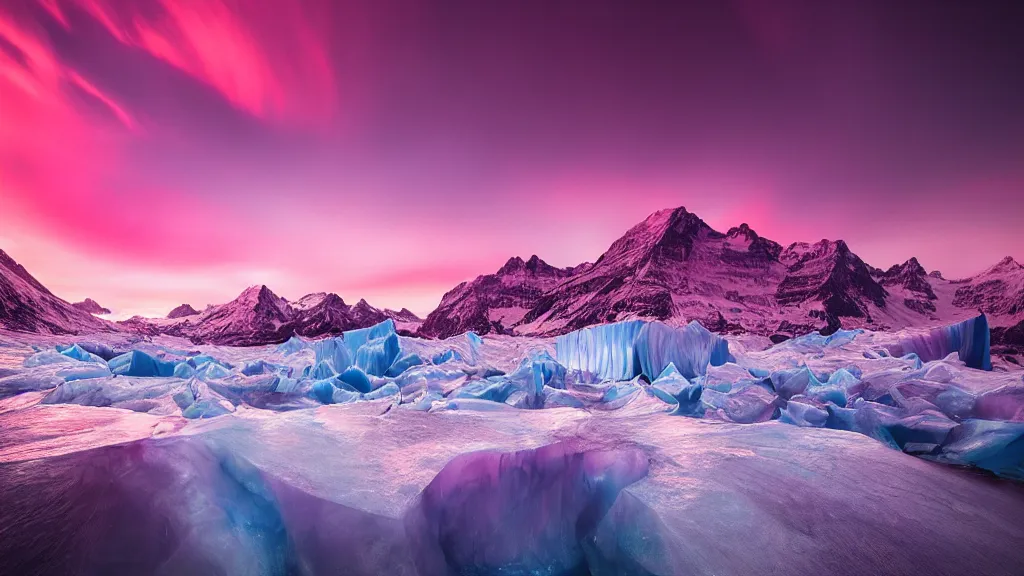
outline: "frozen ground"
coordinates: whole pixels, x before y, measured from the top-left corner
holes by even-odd
[[[251,348],[197,346],[172,338],[131,341],[121,334],[71,340],[0,332],[0,574],[203,574],[1020,574],[1024,563],[1024,487],[1020,482],[1024,460],[1024,373],[997,366],[991,372],[966,367],[956,351],[925,363],[917,354],[893,356],[913,346],[924,357],[942,351],[931,336],[854,332],[798,338],[773,347],[760,338],[729,339],[730,361],[711,367],[718,344],[700,335],[650,333],[641,341],[621,330],[583,340],[600,343],[572,360],[550,339],[460,336],[443,341],[408,340],[380,329],[347,335],[344,340]],[[598,374],[605,368],[630,378],[629,354],[656,376],[609,382]],[[57,351],[77,341],[86,346]]]

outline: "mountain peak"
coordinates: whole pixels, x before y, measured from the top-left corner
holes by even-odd
[[[670,211],[667,222],[668,226],[666,232],[690,236],[694,236],[699,232],[703,230],[711,230],[710,226],[705,223],[699,216],[686,210],[685,207],[679,207]]]
[[[520,256],[515,256],[506,261],[506,263],[498,270],[497,274],[502,275],[510,274],[525,268],[526,263]]]
[[[903,301],[911,308],[920,311],[935,311],[934,305],[921,302],[907,304],[916,299],[922,299],[928,301],[938,299],[927,279],[928,273],[914,256],[901,264],[892,266],[882,274],[878,281],[880,285],[893,287],[900,286],[916,294],[916,297]]]
[[[892,266],[883,274],[887,277],[904,276],[910,275],[917,276],[926,276],[927,272],[915,257],[912,257],[902,264]]]
[[[1024,269],[1024,267],[1011,256],[1006,256],[990,269],[992,271],[1012,271]]]
[[[353,311],[359,313],[379,313],[380,311],[373,306],[369,304],[366,300],[361,298],[352,308]]]
[[[655,258],[671,261],[682,261],[687,259],[698,237],[702,235],[724,237],[715,231],[696,215],[687,211],[684,206],[678,208],[660,210],[648,216],[645,220],[629,229],[624,235],[614,242],[604,254],[595,262],[595,266],[614,262],[618,265],[635,266],[648,259]]]
[[[110,310],[99,305],[97,302],[90,298],[87,298],[81,302],[73,303],[72,306],[78,309],[91,314],[111,314]]]
[[[743,236],[750,241],[758,240],[759,236],[753,229],[752,230],[746,222],[739,225],[741,226],[731,228],[727,231],[726,236],[732,238]]]
[[[274,314],[283,318],[289,316],[291,311],[290,307],[286,300],[278,296],[274,293],[265,285],[252,285],[246,289],[234,300],[223,306],[241,305],[248,308],[270,308],[274,310]]]
[[[188,304],[186,303],[180,305],[169,312],[167,316],[168,319],[173,319],[196,315],[200,313]]]
[[[261,284],[259,285],[253,285],[246,288],[236,299],[255,299],[269,295],[276,297],[276,295],[265,285]]]
[[[557,269],[545,262],[536,255],[532,255],[529,259],[525,261],[518,256],[510,258],[496,273],[499,276],[506,276],[524,272],[547,274],[554,273]]]
[[[9,270],[14,274],[27,282],[37,289],[47,294],[53,294],[30,274],[23,266],[19,264],[4,251],[0,249],[0,266]]]
[[[327,293],[323,295],[320,301],[320,305],[337,306],[347,306],[342,297],[335,293]]]

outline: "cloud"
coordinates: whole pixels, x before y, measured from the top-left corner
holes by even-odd
[[[113,114],[128,128],[132,130],[136,128],[136,124],[132,117],[116,102],[110,97],[101,91],[95,86],[76,72],[74,71],[67,71],[67,78],[74,84],[103,104],[110,109]]]
[[[90,16],[121,43],[141,50],[217,90],[232,105],[255,116],[276,122],[306,125],[332,118],[338,113],[338,91],[323,32],[313,23],[313,18],[299,4],[257,0],[242,4],[230,1],[182,2],[174,0],[155,0],[116,4],[110,0],[70,0]]]

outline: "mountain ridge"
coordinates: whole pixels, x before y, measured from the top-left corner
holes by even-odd
[[[1009,257],[974,278],[947,282],[938,271],[927,272],[915,257],[882,271],[869,265],[853,252],[844,240],[821,240],[815,243],[795,242],[785,247],[756,233],[746,222],[721,233],[683,207],[656,211],[618,237],[594,263],[563,269],[570,272],[538,295],[535,285],[520,286],[508,273],[510,261],[494,274],[485,274],[455,287],[426,319],[419,333],[424,336],[442,338],[468,331],[550,336],[604,322],[635,318],[655,319],[677,324],[696,319],[709,329],[727,333],[751,332],[781,339],[816,329],[828,333],[840,328],[859,327],[883,329],[936,325],[983,311],[1010,325],[1013,315],[1024,314],[1024,267]],[[519,321],[496,323],[482,320],[495,314],[489,302],[502,301],[505,295],[494,292],[507,285],[520,296],[518,305],[525,309]]]
[[[295,335],[312,338],[337,334],[392,318],[403,333],[441,339],[465,332],[550,336],[600,323],[637,318],[684,324],[694,319],[715,332],[761,334],[777,341],[817,329],[827,334],[840,328],[868,328],[878,330],[934,326],[985,312],[993,326],[993,343],[1003,336],[1017,339],[1024,316],[1024,266],[1009,256],[975,276],[949,281],[936,271],[927,272],[915,257],[882,271],[861,260],[842,239],[792,243],[786,247],[757,233],[746,222],[720,233],[684,207],[656,211],[618,237],[596,261],[559,269],[536,256],[509,258],[494,274],[483,274],[449,289],[436,309],[422,320],[408,310],[377,309],[362,299],[352,306],[336,294],[318,291],[290,303],[262,284],[246,288],[234,300],[199,311],[184,303],[164,318],[132,318],[114,324],[93,316],[54,296],[22,266],[0,250],[0,326],[13,330],[64,333],[122,330],[148,335],[164,334],[185,337],[197,343],[248,345],[276,343]]]

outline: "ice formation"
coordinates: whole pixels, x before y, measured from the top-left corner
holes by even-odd
[[[639,332],[634,347],[638,357],[642,374],[653,381],[669,364],[673,364],[684,377],[693,378],[704,374],[709,366],[719,366],[734,359],[729,353],[728,343],[722,338],[710,332],[694,320],[683,328],[673,328],[659,322],[646,323]]]
[[[1024,509],[1020,495],[954,467],[972,467],[1006,479],[1024,480],[1024,372],[974,369],[990,364],[976,324],[964,323],[925,335],[840,331],[830,335],[808,334],[765,348],[713,335],[694,323],[678,329],[654,322],[630,321],[578,331],[553,340],[469,334],[436,341],[399,336],[391,322],[332,338],[252,348],[209,347],[169,338],[106,344],[50,341],[0,350],[0,427],[9,432],[0,443],[1,520],[32,517],[39,527],[72,522],[90,536],[44,540],[17,531],[0,538],[0,573],[13,573],[43,557],[49,572],[68,572],[86,564],[95,572],[287,572],[296,565],[316,574],[344,566],[352,574],[750,573],[765,565],[765,553],[793,574],[902,571],[998,573],[1021,558],[1019,547],[1002,548],[997,535],[1013,532]],[[847,521],[889,526],[894,509],[950,532],[948,549],[927,555],[906,552],[934,542],[930,531],[910,531],[896,544],[886,530],[863,530],[878,555],[849,552]],[[19,492],[6,466],[26,467],[43,480]],[[756,551],[709,552],[736,540],[762,542]],[[69,503],[77,498],[97,498],[96,518]],[[935,505],[937,485],[956,495],[955,507]],[[836,514],[809,514],[793,526],[794,509],[835,510]],[[95,542],[108,542],[104,555],[94,554]],[[150,500],[154,485],[171,492]],[[54,425],[70,441],[53,441]]]
[[[640,372],[639,358],[635,348],[637,338],[646,322],[634,320],[586,328],[557,337],[555,345],[556,357],[566,368],[583,372],[604,380],[629,380]]]
[[[904,339],[890,349],[891,354],[899,356],[914,353],[924,362],[941,359],[954,352],[968,367],[985,370],[991,370],[990,349],[990,333],[986,316],[982,314],[977,317],[958,323],[932,330],[927,333],[914,335]]]
[[[670,363],[685,377],[691,378],[704,374],[708,366],[720,365],[732,359],[725,339],[711,333],[695,321],[682,328],[673,328],[662,323],[633,320],[582,329],[556,338],[556,356],[568,369],[581,371],[601,379],[626,380],[642,374],[649,380],[656,379]]]

